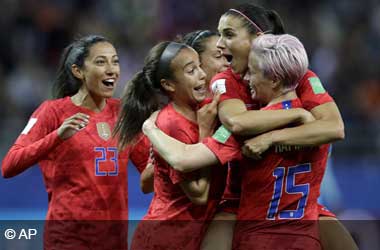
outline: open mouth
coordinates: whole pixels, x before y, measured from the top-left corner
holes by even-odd
[[[103,80],[102,82],[105,86],[109,87],[113,87],[115,82],[115,79],[105,79],[107,80]]]
[[[198,86],[194,88],[193,89],[193,90],[198,92],[203,93],[207,91],[206,85],[204,84]]]
[[[233,56],[228,54],[223,54],[223,55],[226,59],[228,63],[231,63],[233,58]]]

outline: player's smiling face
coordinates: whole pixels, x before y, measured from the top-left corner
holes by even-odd
[[[264,71],[260,67],[257,58],[252,51],[249,56],[248,70],[244,78],[245,80],[249,81],[249,85],[251,93],[251,99],[259,101],[263,104],[266,104],[273,99],[274,91],[274,81],[264,75]]]
[[[243,74],[246,72],[248,65],[248,57],[252,41],[256,36],[251,35],[245,27],[243,26],[244,24],[242,20],[232,15],[224,15],[220,18],[218,26],[218,30],[221,35],[217,45],[221,49],[223,53],[231,63],[231,66],[234,72],[239,74]]]
[[[206,75],[200,66],[200,62],[199,57],[197,52],[191,48],[183,48],[178,54],[172,61],[171,66],[174,71],[173,74],[174,81],[173,85],[173,92],[172,97],[179,102],[188,104],[192,106],[197,104],[205,99],[208,91],[206,81]]]
[[[203,69],[206,74],[206,81],[208,85],[212,77],[218,73],[219,73],[227,69],[229,65],[226,59],[222,54],[221,50],[216,47],[217,42],[219,38],[220,37],[215,35],[208,38],[204,41],[204,46],[205,50],[200,54],[201,64],[202,69]]]
[[[119,78],[120,72],[119,61],[117,53],[113,45],[107,42],[100,42],[95,44],[89,49],[89,53],[87,57],[81,70],[82,76],[83,87],[87,89],[90,94],[95,98],[108,98],[112,97],[117,83]]]

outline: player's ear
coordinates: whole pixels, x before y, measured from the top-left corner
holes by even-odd
[[[173,81],[166,79],[161,79],[160,82],[161,86],[167,91],[170,92],[174,92],[175,90],[175,85]]]
[[[84,79],[84,75],[82,70],[77,66],[79,65],[73,64],[71,67],[71,71],[74,76],[79,79],[82,80]]]

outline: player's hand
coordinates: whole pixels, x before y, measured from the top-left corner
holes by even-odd
[[[242,152],[245,156],[258,160],[262,158],[262,154],[267,150],[269,149],[269,148],[272,144],[271,136],[270,132],[258,136],[251,139],[247,140],[244,142],[244,146],[242,148]]]
[[[156,110],[158,111],[153,112],[150,117],[146,120],[144,122],[142,126],[142,130],[145,135],[149,130],[156,128],[157,128],[156,123],[157,117],[159,113],[160,110]]]
[[[315,121],[315,117],[312,114],[312,113],[304,109],[300,108],[299,107],[300,113],[300,118],[301,118],[300,122],[301,124],[305,124],[310,122]]]
[[[197,111],[197,121],[199,128],[205,132],[205,134],[212,134],[216,126],[218,121],[217,116],[217,110],[218,104],[220,97],[220,93],[217,91],[214,95],[211,103],[205,105]]]
[[[89,116],[83,113],[77,113],[72,116],[64,120],[62,124],[58,129],[58,136],[63,140],[65,140],[69,138],[79,131],[87,126],[89,122]]]

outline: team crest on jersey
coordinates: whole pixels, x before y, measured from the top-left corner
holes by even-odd
[[[105,122],[100,122],[96,124],[98,134],[102,139],[107,141],[111,136],[111,130],[109,124]]]
[[[211,86],[212,92],[215,94],[217,90],[220,94],[222,94],[226,93],[226,88],[225,83],[226,79],[219,79],[215,81],[214,81]]]

